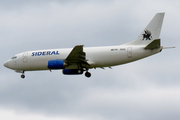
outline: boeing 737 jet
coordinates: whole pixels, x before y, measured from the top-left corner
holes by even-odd
[[[41,50],[29,51],[21,53],[16,55],[11,59],[4,63],[4,66],[11,69],[16,71],[17,72],[22,73],[21,78],[25,78],[25,71],[49,70],[53,70],[62,69],[62,73],[66,75],[80,75],[84,73],[85,72],[85,77],[89,77],[92,75],[89,71],[90,69],[95,68],[102,68],[107,67],[111,68],[113,66],[119,65],[135,61],[152,55],[161,52],[163,48],[160,43],[161,41],[159,37],[163,21],[164,15],[166,13],[157,13],[147,26],[138,37],[136,40],[120,45],[115,46],[95,47],[85,47],[82,45],[78,45],[73,48],[67,49],[57,49]]]

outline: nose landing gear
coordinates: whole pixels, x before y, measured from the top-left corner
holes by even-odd
[[[22,78],[24,79],[25,77],[26,76],[22,74],[21,77]]]
[[[24,72],[23,70],[21,77],[23,80],[25,77]]]

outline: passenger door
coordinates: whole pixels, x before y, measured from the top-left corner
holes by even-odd
[[[28,53],[24,53],[23,56],[23,63],[27,63],[28,61]]]

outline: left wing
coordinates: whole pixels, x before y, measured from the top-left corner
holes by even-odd
[[[86,54],[87,53],[83,52],[83,45],[77,45],[77,47],[76,45],[70,53],[65,60],[68,65],[69,66],[73,65],[77,65],[79,67],[83,67],[90,66],[87,61],[86,58]]]

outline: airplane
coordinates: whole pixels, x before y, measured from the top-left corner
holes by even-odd
[[[29,51],[18,54],[13,57],[9,60],[4,63],[4,66],[10,69],[15,70],[15,72],[22,73],[21,78],[25,78],[25,71],[52,70],[57,70],[62,69],[62,73],[65,75],[82,75],[85,71],[85,76],[89,78],[90,76],[91,78],[91,72],[90,74],[89,69],[93,69],[100,68],[104,69],[104,67],[110,67],[115,66],[135,61],[155,54],[160,52],[166,47],[161,46],[161,39],[159,38],[164,17],[164,13],[157,13],[154,17],[137,38],[137,39],[124,44],[115,46],[93,47],[84,47],[84,45],[78,45],[73,48],[63,49],[57,49],[41,50]]]

